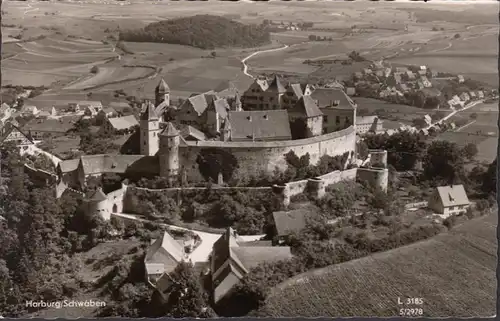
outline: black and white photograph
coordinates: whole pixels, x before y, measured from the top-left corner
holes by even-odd
[[[51,0],[2,0],[1,7],[0,176],[0,319],[150,318],[340,318],[344,317],[459,318],[496,316],[498,248],[497,162],[499,97],[499,3],[494,0],[297,1]]]

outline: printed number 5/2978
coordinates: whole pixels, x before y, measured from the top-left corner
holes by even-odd
[[[423,314],[423,309],[421,308],[403,308],[399,310],[400,317],[401,316],[422,316]]]

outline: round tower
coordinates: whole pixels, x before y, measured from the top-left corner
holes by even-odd
[[[168,107],[170,104],[170,89],[169,87],[163,78],[162,78],[159,83],[155,89],[155,105],[157,106],[164,102]]]
[[[179,152],[180,136],[178,131],[172,123],[168,122],[165,128],[160,135],[159,159],[160,165],[160,176],[169,178],[172,182],[176,180],[179,173]]]
[[[108,207],[107,197],[106,196],[100,187],[94,191],[91,191],[86,194],[85,199],[86,206],[85,211],[87,215],[92,215],[97,214],[101,216],[105,220],[110,220],[110,213]]]
[[[150,102],[146,102],[146,107],[140,118],[140,154],[143,155],[151,156],[155,155],[158,151],[159,147],[159,139],[158,135],[160,131],[159,125],[160,121],[155,111],[154,105]]]

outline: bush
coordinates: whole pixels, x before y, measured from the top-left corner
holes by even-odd
[[[450,229],[454,226],[456,225],[457,221],[457,216],[455,215],[451,215],[443,221],[443,225]]]

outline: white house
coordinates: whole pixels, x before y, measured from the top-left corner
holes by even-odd
[[[443,186],[437,187],[435,191],[431,196],[428,203],[428,207],[434,211],[439,214],[453,215],[454,214],[465,213],[470,206],[470,202],[463,186],[464,185],[452,185],[448,186]]]

